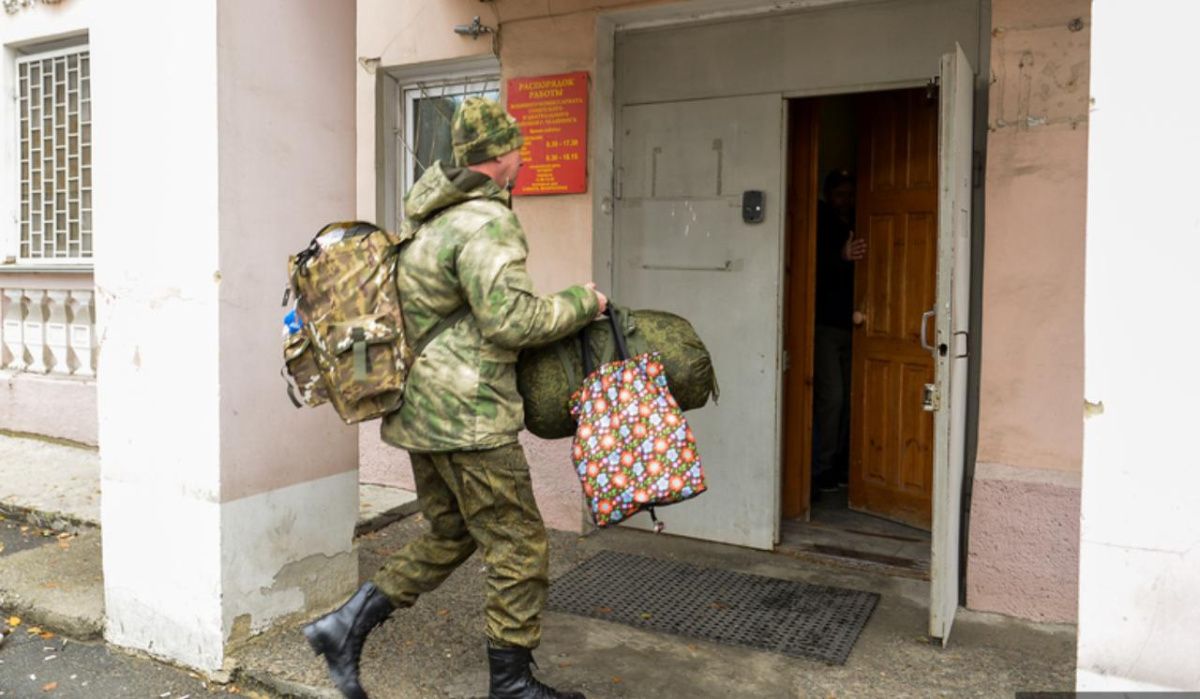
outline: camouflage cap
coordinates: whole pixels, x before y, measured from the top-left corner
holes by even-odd
[[[472,165],[492,159],[522,146],[523,140],[517,121],[497,103],[484,97],[473,96],[465,99],[456,109],[452,123],[452,138],[455,166]]]

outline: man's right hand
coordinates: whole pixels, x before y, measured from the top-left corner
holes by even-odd
[[[585,287],[593,292],[597,297],[599,305],[599,313],[603,314],[607,308],[608,300],[606,296],[596,288],[596,284],[594,282],[590,282],[585,285]]]
[[[855,238],[852,231],[850,236],[844,244],[842,250],[842,259],[849,262],[858,262],[865,258],[867,251],[867,241],[862,238]]]

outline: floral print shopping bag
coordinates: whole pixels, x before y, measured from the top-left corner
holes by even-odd
[[[629,358],[622,331],[613,315],[609,314],[620,358],[592,371],[586,336],[581,342],[587,379],[571,399],[571,412],[578,424],[573,444],[573,460],[596,525],[603,527],[624,521],[643,509],[649,511],[658,531],[662,529],[653,508],[680,502],[705,492],[706,486],[694,435],[669,389],[667,377],[657,352]]]

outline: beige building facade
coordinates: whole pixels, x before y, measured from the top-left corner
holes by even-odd
[[[1090,383],[1109,372],[1126,377],[1126,395],[1142,395],[1129,364],[1085,363],[1085,315],[1089,325],[1089,362],[1122,337],[1124,307],[1101,294],[1123,275],[1089,276],[1086,310],[1084,261],[1113,265],[1130,252],[1118,229],[1116,197],[1088,200],[1097,161],[1092,142],[1093,7],[1109,9],[1108,49],[1114,56],[1139,16],[1142,43],[1153,45],[1151,21],[1113,2],[1005,0],[488,0],[195,2],[182,23],[175,9],[140,0],[130,5],[142,20],[167,28],[151,36],[89,0],[15,3],[0,21],[5,99],[0,115],[20,135],[33,111],[33,74],[64,82],[63,153],[64,198],[21,208],[27,191],[51,195],[19,137],[0,142],[0,198],[14,223],[0,232],[0,431],[51,436],[101,450],[108,640],[208,670],[220,669],[231,646],[275,624],[293,622],[354,589],[354,494],[359,481],[412,487],[406,454],[381,444],[376,423],[348,429],[328,411],[295,411],[278,381],[278,313],[284,259],[314,222],[356,216],[396,226],[404,193],[426,164],[447,154],[449,112],[468,93],[507,99],[509,80],[581,72],[588,76],[585,192],[514,198],[530,244],[529,268],[543,293],[591,280],[625,306],[670,310],[691,319],[714,354],[722,401],[688,414],[699,439],[710,493],[663,513],[669,534],[775,551],[821,515],[810,505],[815,221],[821,179],[832,169],[852,169],[859,185],[858,231],[872,243],[855,291],[865,323],[855,331],[848,503],[853,515],[903,524],[926,554],[910,575],[931,579],[930,635],[945,641],[958,606],[1039,621],[1078,623],[1089,676],[1139,677],[1140,667],[1113,670],[1115,634],[1079,616],[1126,613],[1101,592],[1116,570],[1151,570],[1152,553],[1170,561],[1180,590],[1195,580],[1194,539],[1177,523],[1160,552],[1156,530],[1128,538],[1120,499],[1138,479],[1118,468],[1119,425],[1137,424],[1140,444],[1154,442],[1155,412],[1120,415]],[[539,503],[550,526],[580,532],[590,529],[566,440],[547,441],[523,434]],[[207,560],[207,576],[148,586],[142,555],[149,518],[162,554]],[[1159,619],[1180,617],[1165,600],[1120,642],[1152,636]],[[1148,573],[1123,577],[1129,600],[1158,600]],[[1136,101],[1110,58],[1107,93],[1128,110]],[[1127,146],[1125,124],[1112,120],[1102,150],[1109,162]],[[835,554],[830,557],[893,573],[906,561]],[[1086,423],[1091,504],[1080,508]],[[1147,502],[1138,517],[1195,510]],[[1163,674],[1141,679],[1166,687],[1190,682]],[[1105,246],[1085,246],[1085,231],[1103,231]],[[742,208],[757,195],[764,203],[760,220]],[[1088,586],[1080,607],[1080,547]],[[61,219],[56,237],[30,237]],[[142,72],[156,89],[120,77]]]
[[[591,77],[587,194],[517,197],[514,205],[531,243],[530,269],[543,292],[592,279],[621,299],[637,282],[621,275],[620,193],[621,137],[615,126],[629,106],[761,94],[773,95],[776,102],[916,85],[917,77],[937,75],[940,54],[960,43],[975,72],[973,266],[971,352],[976,364],[969,381],[961,535],[966,606],[1040,620],[1075,620],[1083,402],[1083,255],[1086,185],[1090,3],[968,2],[691,2],[685,3],[461,1],[398,4],[362,1],[358,15],[358,215],[392,221],[404,189],[405,92],[454,83],[454,76],[474,76],[502,95],[507,79],[586,71]],[[576,478],[568,463],[568,444],[526,437],[539,501],[552,526],[575,530],[583,527]],[[363,479],[398,484],[410,483],[403,455],[380,444],[372,424],[360,432]],[[783,440],[794,424],[750,424],[744,433],[748,442]],[[779,470],[755,497],[778,518]],[[453,31],[476,17],[492,31],[475,38]],[[733,467],[708,456],[710,474]],[[768,448],[765,459],[783,458]]]

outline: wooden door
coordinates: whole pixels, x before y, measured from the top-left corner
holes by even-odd
[[[784,455],[781,511],[783,519],[806,518],[810,512],[813,390],[814,297],[816,242],[816,205],[819,101],[815,98],[789,101],[788,172],[787,190],[788,202],[785,225],[786,242],[784,324]]]
[[[928,530],[931,526],[933,418],[924,408],[925,385],[934,381],[933,356],[921,346],[922,324],[935,303],[938,230],[938,104],[922,89],[865,94],[859,102],[860,129],[857,184],[856,234],[869,241],[866,259],[858,263],[855,276],[855,308],[865,314],[865,321],[854,329],[852,358],[850,507]]]

